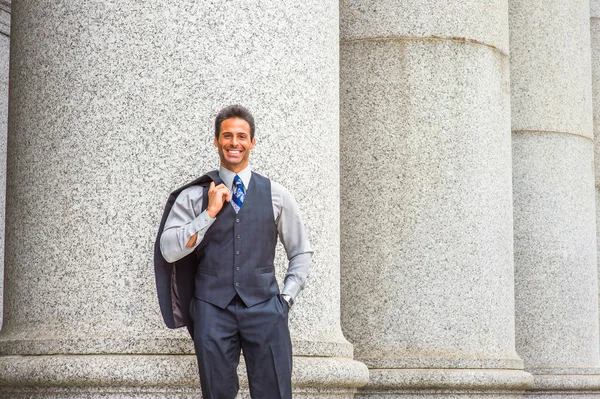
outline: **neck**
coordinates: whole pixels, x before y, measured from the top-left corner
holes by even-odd
[[[222,163],[221,162],[221,166],[237,174],[246,168],[249,164],[248,162],[243,165],[236,166],[232,167],[230,167]]]

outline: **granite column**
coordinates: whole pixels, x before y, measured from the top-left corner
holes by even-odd
[[[153,240],[168,192],[218,165],[218,156],[212,144],[214,115],[226,104],[241,103],[255,113],[258,144],[252,155],[253,169],[287,186],[299,201],[316,255],[309,283],[293,310],[290,322],[294,343],[294,396],[310,398],[351,398],[357,387],[367,382],[367,367],[353,359],[352,347],[343,337],[340,326],[339,289],[338,2],[317,0],[286,4],[266,0],[185,2],[57,1],[49,3],[23,0],[13,4],[13,36],[9,133],[5,327],[0,334],[0,381],[2,398],[64,398],[199,397],[199,386],[192,344],[185,330],[167,331],[158,312],[152,264]],[[280,280],[287,260],[282,254],[277,261]],[[249,397],[243,380],[243,397]]]
[[[591,8],[590,21],[591,47],[592,83],[592,101],[594,145],[595,186],[596,202],[596,230],[597,256],[600,249],[600,212],[600,137],[600,45],[600,0],[591,0],[590,3]]]
[[[342,323],[344,333],[355,346],[355,356],[370,367],[370,381],[358,396],[368,398],[412,397],[416,395],[517,396],[530,386],[532,376],[522,371],[523,363],[515,351],[511,155],[507,0],[451,2],[409,0],[401,3],[390,1],[343,1],[341,8],[341,41],[342,289]]]
[[[8,116],[8,96],[10,37],[10,16],[11,2],[6,0],[0,0],[0,226],[4,227],[4,220],[6,176],[6,140]],[[0,228],[0,329],[2,325],[3,305],[2,297],[3,289],[4,261],[4,228]]]
[[[590,4],[588,0],[560,1],[529,1],[509,0],[512,126],[513,144],[516,333],[517,352],[525,361],[525,369],[535,375],[531,397],[557,397],[600,396],[600,371],[598,321],[598,297],[593,154],[594,154],[592,108],[590,42]]]

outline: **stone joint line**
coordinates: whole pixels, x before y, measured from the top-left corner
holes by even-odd
[[[557,131],[541,130],[515,129],[517,130],[512,130],[513,135],[514,134],[522,134],[526,133],[533,134],[558,134],[575,136],[581,138],[586,139],[593,142],[593,138],[591,138],[587,136],[580,133],[572,132]]]
[[[507,56],[509,55],[495,46],[478,40],[461,37],[428,36],[408,36],[404,37],[375,37],[341,40],[341,44],[348,44],[364,42],[393,41],[397,41],[401,42],[406,41],[442,41],[459,42],[488,47],[502,55]]]

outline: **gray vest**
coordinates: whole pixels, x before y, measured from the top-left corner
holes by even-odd
[[[198,265],[195,281],[195,297],[224,309],[237,293],[248,307],[264,301],[279,293],[274,267],[274,257],[277,240],[277,233],[273,212],[270,180],[253,172],[243,204],[237,215],[230,203],[225,203],[216,220],[207,231],[202,241],[196,249]],[[208,198],[206,191],[204,198]]]

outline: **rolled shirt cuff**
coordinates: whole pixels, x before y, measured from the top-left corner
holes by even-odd
[[[289,295],[294,301],[298,294],[302,289],[301,285],[290,279],[286,281],[284,287],[281,294],[285,294]]]
[[[212,218],[207,214],[206,210],[193,220],[191,224],[192,226],[192,231],[190,237],[188,237],[188,241],[192,235],[200,232],[204,233],[214,222],[217,218]],[[196,244],[198,244],[200,240],[197,240]]]

